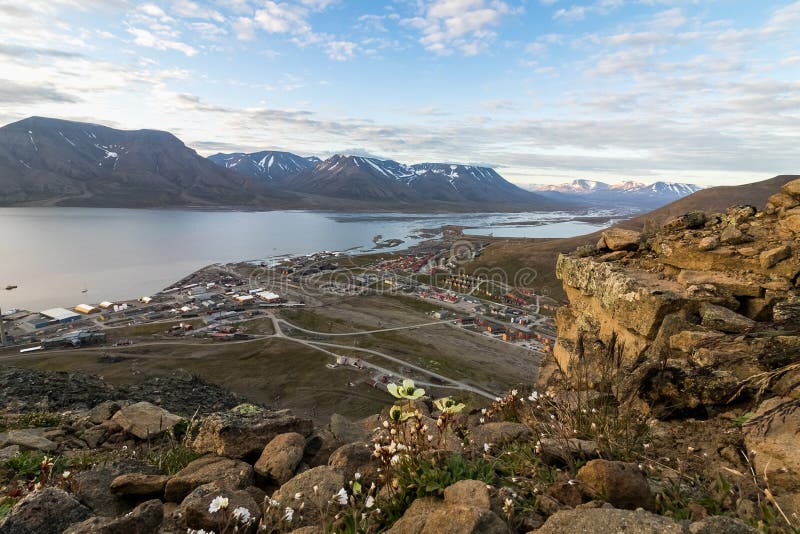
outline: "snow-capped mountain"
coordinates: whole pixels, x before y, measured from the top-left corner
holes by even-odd
[[[418,203],[429,202],[467,203],[472,202],[536,204],[540,206],[560,204],[510,183],[493,169],[486,167],[444,163],[425,163],[406,165],[393,160],[359,155],[335,155],[323,161],[305,158],[284,152],[261,152],[253,154],[217,154],[209,159],[231,170],[250,176],[270,179],[272,185],[297,192],[321,196],[361,201]]]
[[[665,205],[703,189],[702,187],[694,184],[665,182],[661,181],[650,184],[633,181],[626,181],[613,184],[589,180],[575,180],[569,183],[554,185],[531,185],[527,188],[550,198],[577,201],[599,205],[610,206],[628,205],[646,209],[650,209]]]
[[[548,201],[540,195],[522,189],[510,183],[491,168],[466,165],[435,163],[426,163],[407,165],[391,160],[349,155],[336,155],[279,183],[283,188],[299,192],[350,199],[379,201],[398,200],[405,202],[426,202],[433,201],[459,203],[479,202],[500,203],[533,203],[544,204]]]
[[[302,157],[288,152],[274,151],[262,151],[254,153],[233,153],[229,154],[219,153],[208,157],[211,161],[219,165],[250,177],[268,181],[281,180],[295,176],[305,169],[312,167],[320,162],[319,158],[313,157]]]

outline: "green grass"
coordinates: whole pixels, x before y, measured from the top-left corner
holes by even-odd
[[[62,418],[60,414],[53,412],[38,411],[25,413],[13,420],[4,417],[0,417],[0,432],[12,429],[39,428],[55,427],[61,424]]]
[[[145,456],[146,462],[159,470],[162,474],[169,475],[174,475],[193,461],[201,457],[202,454],[195,452],[189,447],[183,444],[172,444],[167,446],[149,451]]]

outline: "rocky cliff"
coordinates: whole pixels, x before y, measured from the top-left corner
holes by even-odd
[[[745,392],[753,393],[759,384],[749,378],[796,362],[800,346],[797,328],[800,321],[800,292],[797,285],[800,268],[800,179],[787,184],[769,202],[762,212],[751,206],[735,206],[722,213],[694,212],[671,220],[658,230],[647,234],[624,230],[608,230],[596,246],[585,247],[558,259],[557,275],[562,280],[571,305],[558,311],[558,339],[554,352],[560,368],[572,377],[588,368],[590,385],[598,380],[604,359],[613,350],[619,367],[628,375],[622,386],[655,416],[664,417],[690,413],[699,414],[726,404]]]
[[[553,350],[560,377],[575,389],[606,389],[655,421],[719,421],[722,416],[742,423],[741,443],[735,446],[750,452],[754,472],[781,490],[797,506],[800,483],[800,457],[796,446],[800,424],[800,228],[800,179],[785,184],[760,210],[752,206],[734,206],[721,213],[692,212],[668,221],[664,226],[637,231],[613,229],[605,233],[598,243],[559,257],[557,269],[570,303],[557,312],[558,338]]]

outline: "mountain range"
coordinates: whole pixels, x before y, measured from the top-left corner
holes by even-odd
[[[665,182],[659,181],[652,184],[630,181],[625,181],[613,184],[597,181],[581,179],[576,179],[571,182],[555,185],[530,184],[526,188],[549,198],[556,200],[578,202],[586,204],[609,206],[629,206],[650,209],[662,206],[697,192],[704,188],[694,184]]]
[[[476,203],[480,202],[521,204],[542,202],[542,196],[523,189],[507,181],[493,169],[487,167],[442,163],[426,163],[407,165],[388,159],[351,155],[335,155],[323,161],[312,157],[306,158],[289,153],[264,151],[250,154],[215,154],[208,159],[226,168],[283,189],[300,193],[312,193],[326,197],[375,202],[401,201],[406,202],[421,202]],[[556,202],[564,206],[569,202]]]
[[[32,117],[0,127],[0,205],[39,205],[129,207],[194,207],[262,209],[400,210],[405,211],[508,211],[569,209],[575,205],[524,190],[508,182],[491,168],[434,163],[409,166],[390,160],[344,155],[336,155],[324,161],[311,157],[304,158],[287,152],[264,151],[251,154],[218,154],[206,159],[169,132],[153,130],[125,131],[94,124],[41,117]]]
[[[204,158],[169,132],[154,130],[121,130],[95,124],[32,116],[0,128],[0,205],[39,205],[129,207],[168,207],[431,211],[530,211],[567,210],[589,205],[628,205],[651,208],[663,205],[699,189],[696,185],[659,183],[648,185],[627,182],[618,186],[582,180],[560,186],[538,186],[524,189],[509,182],[491,167],[446,163],[423,163],[408,165],[389,159],[352,155],[336,155],[324,160],[277,151],[219,154]]]

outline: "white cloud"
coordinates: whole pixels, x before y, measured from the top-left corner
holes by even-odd
[[[357,47],[356,43],[348,41],[332,41],[325,44],[325,50],[330,58],[339,61],[344,61],[352,58]]]
[[[290,33],[297,34],[308,33],[311,29],[306,19],[308,12],[306,9],[300,6],[286,2],[281,3],[270,0],[263,1],[262,8],[256,11],[254,19],[255,24],[260,28],[271,33]]]
[[[154,48],[160,50],[174,50],[182,53],[188,56],[193,56],[197,54],[197,50],[193,47],[183,42],[163,38],[156,35],[147,30],[130,26],[127,30],[134,38],[134,43],[140,46]]]
[[[500,0],[431,0],[423,5],[418,16],[405,19],[400,22],[421,32],[420,43],[428,50],[441,55],[446,55],[459,51],[465,55],[474,55],[486,49],[497,35],[489,29],[498,25],[503,17],[518,10],[512,9],[507,3]]]
[[[173,0],[171,6],[171,10],[176,14],[182,17],[200,19],[212,20],[220,23],[225,21],[224,16],[219,12],[215,10],[198,4],[198,3],[188,0]]]

